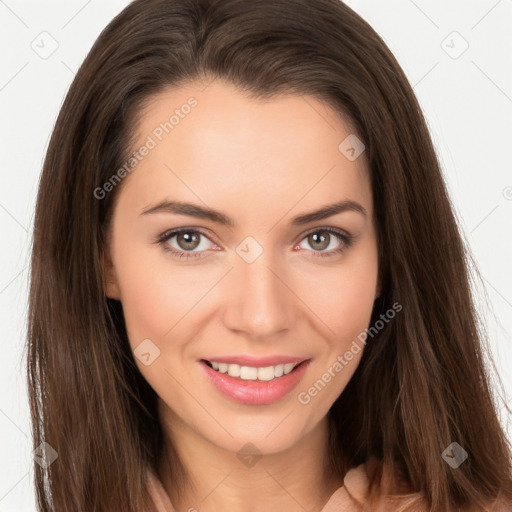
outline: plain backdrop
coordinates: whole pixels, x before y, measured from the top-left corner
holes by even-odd
[[[512,143],[512,0],[449,1],[403,0],[386,1],[350,0],[348,4],[370,23],[386,42],[402,66],[423,108],[439,155],[456,212],[484,280],[485,288],[477,290],[478,304],[485,316],[491,339],[492,347],[507,398],[512,397],[512,268],[512,171],[510,151]],[[121,0],[78,0],[44,1],[0,0],[0,42],[2,49],[0,68],[1,149],[0,222],[1,236],[0,267],[0,318],[1,334],[0,381],[0,512],[22,512],[35,510],[31,463],[32,457],[23,354],[25,340],[29,250],[37,185],[44,155],[56,116],[75,73],[99,33],[128,2]],[[502,413],[502,420],[509,433],[508,418]]]

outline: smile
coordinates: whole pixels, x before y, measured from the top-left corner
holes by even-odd
[[[279,364],[275,366],[257,367],[247,366],[243,366],[236,364],[221,363],[213,361],[206,361],[207,364],[217,371],[223,374],[227,374],[232,377],[238,378],[242,380],[249,380],[270,381],[288,374],[300,363],[293,363]]]
[[[269,405],[281,399],[290,393],[301,381],[312,359],[291,363],[281,363],[274,366],[266,366],[258,367],[204,360],[199,361],[209,380],[222,395],[236,402],[247,405]]]

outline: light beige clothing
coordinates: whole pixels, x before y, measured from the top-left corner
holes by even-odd
[[[369,492],[369,484],[368,473],[381,463],[373,458],[363,464],[349,470],[346,474],[342,484],[332,495],[320,512],[428,512],[428,507],[423,493],[414,493],[408,492],[408,485],[401,474],[392,479],[389,471],[384,470],[382,475],[380,501],[370,508],[367,504]],[[176,512],[168,496],[159,479],[153,472],[149,472],[149,487],[152,498],[159,512]],[[497,501],[489,505],[489,512],[512,512],[512,505]]]

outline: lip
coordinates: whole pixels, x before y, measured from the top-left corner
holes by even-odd
[[[268,405],[278,401],[287,395],[298,385],[311,361],[310,359],[306,360],[300,359],[293,361],[288,358],[288,362],[302,362],[289,373],[271,381],[244,380],[221,373],[215,370],[206,364],[205,360],[201,360],[200,364],[210,381],[219,391],[232,400],[239,403],[247,405]],[[267,366],[273,366],[268,363]]]
[[[230,364],[237,364],[241,366],[262,367],[275,366],[279,364],[294,363],[301,363],[309,358],[293,357],[283,355],[260,357],[256,357],[245,355],[238,355],[234,356],[225,356],[202,358],[210,362],[214,361],[215,362]]]

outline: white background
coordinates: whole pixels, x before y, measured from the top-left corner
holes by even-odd
[[[443,168],[457,214],[484,280],[488,302],[478,299],[491,335],[492,348],[508,398],[512,396],[512,269],[512,170],[510,152],[512,141],[512,32],[512,0],[450,1],[402,0],[386,1],[352,0],[347,3],[369,22],[384,39],[404,69],[424,109]],[[0,262],[0,323],[2,332],[0,366],[0,512],[35,511],[34,494],[32,488],[31,447],[23,355],[25,337],[29,246],[38,180],[43,158],[58,111],[75,72],[101,30],[128,2],[121,0],[90,0],[46,1],[0,0],[0,42],[2,49],[0,68],[1,155],[0,216],[1,241]],[[43,36],[46,49],[58,43],[56,51],[45,60],[30,47],[40,43]],[[465,46],[464,39],[469,46],[458,58],[454,58]]]

